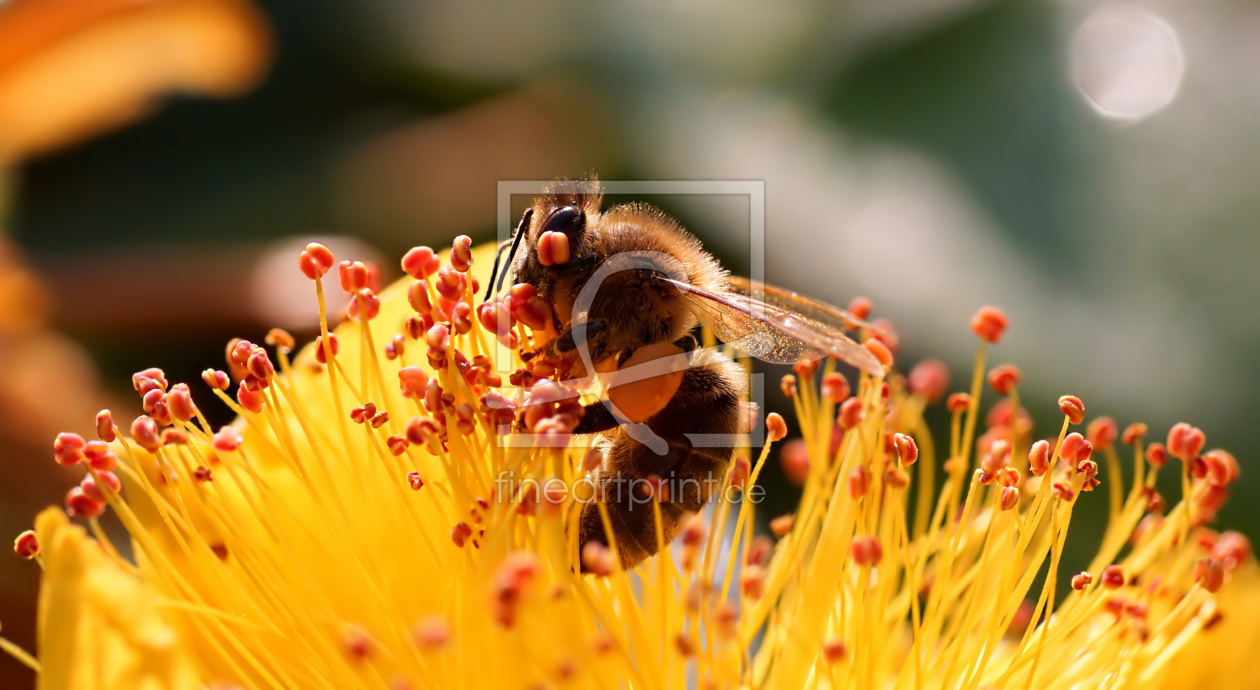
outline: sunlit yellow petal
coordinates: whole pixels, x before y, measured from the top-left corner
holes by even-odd
[[[174,690],[199,687],[191,652],[158,607],[158,596],[148,583],[129,574],[113,562],[81,528],[70,524],[62,510],[50,508],[39,515],[36,526],[47,567],[40,595],[38,641],[42,670],[38,686],[43,690],[90,690],[96,688],[135,688],[139,690]]]

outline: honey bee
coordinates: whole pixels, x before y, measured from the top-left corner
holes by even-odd
[[[601,211],[602,193],[597,181],[558,181],[526,211],[516,232],[504,276],[510,271],[516,283],[530,284],[551,308],[551,324],[536,334],[535,350],[521,352],[522,359],[544,365],[557,380],[570,381],[597,374],[613,375],[606,398],[586,406],[574,434],[602,434],[603,461],[589,475],[607,509],[612,532],[609,536],[595,501],[580,506],[578,546],[615,539],[623,567],[631,568],[659,550],[654,513],[641,494],[648,476],[660,477],[672,491],[668,496],[658,494],[665,543],[670,543],[693,513],[699,512],[721,487],[746,416],[744,369],[712,348],[698,348],[693,332],[701,323],[723,342],[766,362],[787,363],[832,356],[876,375],[883,370],[874,356],[843,333],[856,320],[844,310],[784,290],[731,275],[678,222],[651,206],[633,203]],[[668,359],[685,363],[619,383],[614,377],[641,364]]]

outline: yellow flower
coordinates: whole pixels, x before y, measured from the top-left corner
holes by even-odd
[[[598,547],[579,551],[571,538],[588,440],[568,438],[567,445],[502,444],[486,395],[503,377],[488,362],[496,341],[470,312],[444,312],[440,292],[472,305],[476,289],[487,282],[490,248],[475,252],[473,272],[402,281],[375,295],[366,268],[342,268],[366,327],[352,318],[292,358],[287,333],[268,335],[277,357],[248,342],[228,348],[241,389],[229,396],[226,373],[208,370],[203,379],[241,418],[215,433],[191,403],[189,389],[170,385],[157,369],[140,373],[134,381],[148,411],[124,436],[107,413],[98,422],[107,446],[64,435],[54,446],[61,463],[86,462],[90,477],[67,500],[70,511],[86,518],[97,543],[53,508],[37,521],[44,575],[40,617],[40,688],[243,686],[253,688],[635,687],[894,688],[1141,687],[1204,667],[1214,636],[1254,605],[1254,572],[1245,538],[1205,530],[1238,466],[1223,451],[1201,452],[1202,432],[1179,424],[1164,445],[1144,445],[1139,428],[1126,431],[1135,476],[1124,482],[1115,424],[1102,417],[1089,425],[1088,439],[1068,431],[1084,418],[1084,405],[1069,395],[1060,401],[1065,417],[1056,438],[1034,443],[1013,367],[996,367],[988,378],[1002,399],[980,427],[986,345],[982,342],[969,393],[950,397],[951,438],[938,452],[922,415],[946,390],[944,366],[927,361],[904,376],[860,377],[853,388],[827,361],[821,372],[806,363],[785,383],[803,439],[783,449],[804,488],[795,516],[773,521],[777,544],[754,534],[756,504],[722,499],[675,544],[628,573]],[[1103,541],[1087,572],[1062,572],[1064,544],[1076,503],[1101,482],[1110,513]],[[720,496],[739,499],[738,486],[754,484],[771,450],[769,441],[728,473]],[[105,499],[131,533],[134,562],[125,560],[95,522]],[[1183,499],[1166,511],[1153,479],[1167,461],[1181,471]],[[972,329],[990,344],[1000,339],[1006,320],[997,310],[981,310]],[[520,479],[558,479],[564,491],[522,491],[500,481],[507,472]],[[310,277],[332,268],[332,255],[312,245],[299,264]],[[422,251],[404,262],[421,275],[434,267]],[[892,333],[864,328],[862,334],[892,343]],[[876,342],[869,349],[892,364],[890,348]],[[465,334],[447,337],[427,317]],[[579,563],[606,576],[577,574]]]
[[[139,690],[200,687],[190,649],[181,643],[178,633],[159,610],[159,598],[154,589],[116,564],[77,526],[71,525],[63,512],[51,507],[40,514],[35,524],[47,569],[39,613],[39,641],[42,665],[41,686],[57,688],[135,688]]]

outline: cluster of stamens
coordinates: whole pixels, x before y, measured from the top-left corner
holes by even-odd
[[[870,300],[854,300],[849,327],[883,371],[849,379],[832,359],[803,359],[779,385],[794,407],[801,437],[780,445],[781,469],[803,492],[797,511],[768,520],[768,534],[755,534],[757,505],[746,497],[789,426],[779,414],[767,415],[764,447],[737,450],[717,494],[736,497],[685,523],[672,547],[664,538],[669,484],[649,473],[636,493],[656,529],[658,554],[632,572],[622,568],[617,541],[576,543],[580,480],[600,470],[605,454],[574,433],[583,415],[582,394],[562,382],[544,346],[556,336],[552,306],[525,283],[479,304],[471,239],[460,236],[444,259],[428,247],[413,248],[401,260],[408,283],[383,290],[374,265],[336,259],[326,247],[312,243],[299,255],[299,270],[315,283],[322,325],[311,349],[291,359],[296,339],[277,328],[259,345],[239,339],[228,344],[226,370],[206,369],[202,382],[241,419],[212,432],[185,383],[170,384],[159,368],[132,377],[142,413],[121,430],[108,409],[97,416],[97,440],[61,433],[52,446],[58,464],[85,466],[87,474],[65,499],[68,514],[86,519],[111,559],[151,583],[196,632],[197,650],[250,686],[301,687],[316,673],[341,685],[378,685],[385,679],[426,678],[440,686],[477,681],[685,686],[689,672],[705,686],[860,687],[1030,687],[1057,668],[1064,685],[1122,676],[1146,682],[1170,662],[1181,635],[1217,624],[1216,595],[1251,553],[1245,536],[1208,529],[1240,470],[1231,453],[1206,447],[1202,430],[1175,424],[1164,442],[1145,443],[1146,426],[1096,417],[1085,426],[1085,404],[1073,395],[1058,399],[1064,418],[1058,435],[1039,439],[1018,395],[1023,376],[1014,365],[984,366],[986,347],[999,342],[1008,326],[1003,312],[986,306],[970,322],[982,343],[969,389],[949,394],[949,371],[940,360],[923,360],[903,376],[895,368],[900,342],[892,322],[869,319]],[[1093,563],[1070,577],[1071,593],[1056,606],[1064,540],[1077,501],[1095,489],[1110,502],[1107,530]],[[96,521],[108,505],[116,510],[146,558],[139,567],[123,561]],[[350,301],[337,335],[328,330],[322,281],[332,270]],[[1155,488],[1156,475],[1171,459],[1181,463],[1182,500],[1173,507]],[[542,266],[568,262],[568,243],[559,232],[537,243]],[[949,445],[936,446],[923,415],[942,402],[950,423]],[[1125,496],[1116,442],[1134,450],[1133,486]],[[14,543],[18,555],[42,562],[39,537],[26,531]],[[123,495],[124,486],[153,504],[157,516],[143,517]],[[447,655],[461,643],[506,658],[500,669],[483,654]],[[514,360],[504,368],[491,357],[495,343],[508,347]],[[985,384],[1001,399],[980,416]],[[607,495],[595,495],[602,519],[609,521]]]

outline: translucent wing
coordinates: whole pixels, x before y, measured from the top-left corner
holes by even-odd
[[[859,326],[878,333],[879,329],[848,311],[832,305],[803,296],[793,291],[738,276],[727,276],[727,283],[730,291],[773,305],[785,310],[799,313],[819,322],[833,327],[839,330],[854,330]]]
[[[843,333],[847,312],[788,291],[741,278],[730,279],[731,291],[715,293],[681,282],[661,277],[661,281],[672,285],[687,297],[701,321],[722,341],[761,360],[776,363],[794,363],[803,358],[808,359],[829,355],[851,364],[873,375],[882,374],[882,367],[874,355]],[[751,295],[758,290],[762,291],[765,302]]]

